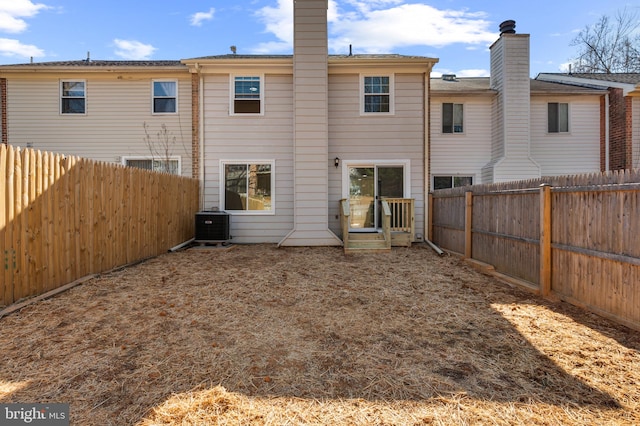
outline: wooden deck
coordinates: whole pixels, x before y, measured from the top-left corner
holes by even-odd
[[[353,232],[349,230],[350,210],[348,200],[341,200],[341,226],[343,238],[344,254],[360,252],[389,252],[391,247],[398,246],[410,247],[414,239],[415,234],[414,213],[414,199],[381,199],[382,217],[381,229],[374,232]]]

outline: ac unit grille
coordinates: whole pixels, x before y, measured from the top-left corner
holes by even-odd
[[[197,212],[195,220],[195,241],[203,243],[212,242],[210,243],[228,242],[230,238],[229,229],[230,215],[225,212]]]

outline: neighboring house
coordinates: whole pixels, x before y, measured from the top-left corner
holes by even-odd
[[[202,183],[202,210],[219,209],[230,213],[233,242],[290,245],[341,245],[345,223],[350,233],[375,233],[383,223],[381,198],[394,198],[402,210],[410,200],[413,242],[423,240],[428,221],[428,192],[436,188],[605,170],[608,151],[605,120],[607,89],[529,79],[529,36],[504,27],[498,40],[491,47],[491,78],[429,78],[436,58],[398,55],[328,55],[327,26],[327,0],[294,1],[294,55],[218,55],[175,61],[84,61],[0,66],[0,92],[2,96],[2,142],[142,167],[154,166],[154,156],[145,142],[147,134],[154,140],[164,125],[170,138],[176,138],[169,160],[178,161],[183,174],[199,178]],[[344,220],[341,199],[349,201],[349,221]]]
[[[601,102],[606,94],[605,90],[532,80],[529,76],[529,34],[516,34],[507,29],[491,47],[491,78],[458,78],[454,75],[444,75],[439,79],[431,79],[431,104],[430,176],[432,188],[438,189],[475,184],[507,181],[545,176],[598,172],[603,168],[605,139],[601,133]]]
[[[608,74],[600,73],[592,74],[570,73],[539,73],[536,80],[553,82],[582,87],[603,89],[607,91],[607,96],[603,103],[603,119],[606,126],[605,134],[608,140],[605,164],[608,165],[607,169],[615,170],[620,169],[640,168],[640,73],[616,73]]]
[[[177,61],[103,61],[86,59],[78,61],[35,63],[0,66],[0,89],[3,107],[2,120],[2,142],[18,146],[85,157],[100,161],[121,163],[191,176],[192,111],[191,78],[186,66]]]

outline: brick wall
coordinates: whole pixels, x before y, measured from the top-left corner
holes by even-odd
[[[0,78],[0,106],[1,112],[0,111],[1,143],[8,144],[7,118],[7,82],[6,78]]]
[[[606,134],[607,130],[606,121],[607,118],[606,113],[606,97],[601,95],[600,102],[600,171],[603,172],[607,170],[606,157],[606,145],[607,141]]]
[[[631,98],[623,96],[623,90],[618,88],[609,88],[610,124],[609,133],[610,139],[609,164],[610,170],[622,170],[630,168],[632,164],[632,160],[631,115],[632,110],[631,105]]]
[[[634,167],[638,167],[633,165],[633,131],[632,133],[633,121],[632,119],[633,115],[633,98],[628,95],[625,99],[625,133],[626,145],[625,156],[626,160],[625,165],[625,169],[631,169]]]

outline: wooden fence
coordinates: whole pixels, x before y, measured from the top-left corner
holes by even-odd
[[[432,241],[445,249],[486,264],[492,265],[498,273],[515,278],[524,285],[545,296],[554,296],[636,329],[640,329],[640,170],[591,175],[556,177],[516,182],[475,186],[436,191],[430,196],[432,212],[429,232]]]
[[[88,275],[102,272],[160,254],[194,236],[194,218],[199,206],[199,182],[193,179],[93,161],[75,157],[69,157],[27,149],[22,150],[0,143],[0,267],[0,305],[7,305],[24,298],[42,294]]]

